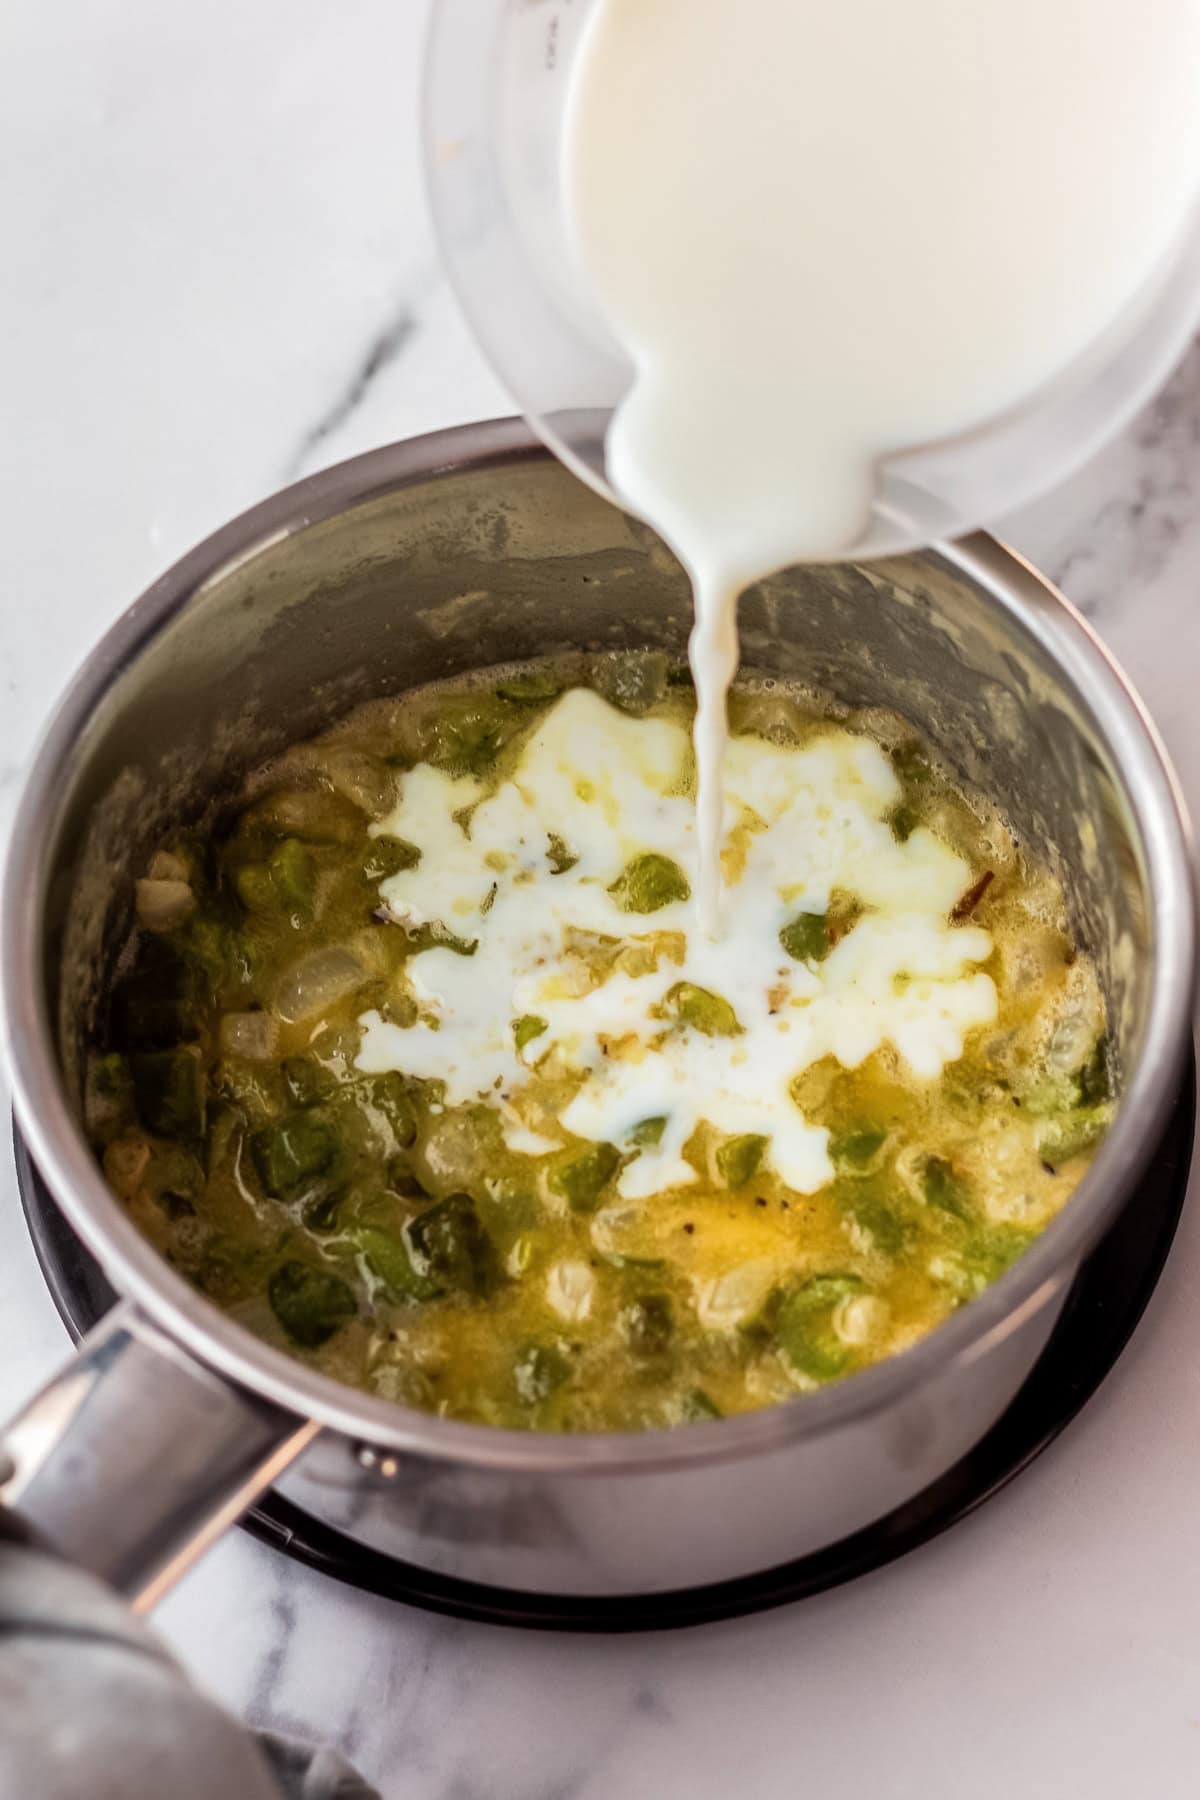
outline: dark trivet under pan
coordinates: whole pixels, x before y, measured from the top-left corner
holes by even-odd
[[[696,1589],[632,1597],[550,1597],[442,1577],[364,1547],[271,1492],[243,1520],[244,1529],[299,1561],[359,1588],[444,1614],[509,1626],[608,1633],[675,1628],[736,1616],[799,1600],[871,1571],[926,1542],[980,1506],[1030,1464],[1079,1412],[1116,1363],[1148,1303],[1168,1255],[1185,1199],[1195,1124],[1195,1065],[1192,1061],[1156,1155],[1117,1221],[1081,1269],[1044,1354],[1006,1413],[973,1450],[934,1484],[886,1517],[823,1551],[761,1573]],[[95,1324],[116,1300],[112,1288],[57,1209],[17,1133],[16,1158],[22,1202],[43,1275],[67,1328],[76,1339]]]

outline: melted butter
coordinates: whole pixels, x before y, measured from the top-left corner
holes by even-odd
[[[381,898],[408,925],[440,925],[476,946],[471,956],[436,946],[412,956],[407,967],[420,1016],[405,1028],[367,1012],[358,1067],[442,1080],[450,1105],[493,1100],[510,1147],[532,1154],[555,1147],[523,1120],[522,1095],[542,1063],[566,1071],[574,1090],[560,1124],[578,1139],[612,1142],[630,1155],[617,1184],[624,1198],[639,1199],[697,1179],[684,1151],[702,1123],[725,1135],[757,1134],[769,1139],[764,1160],[794,1191],[813,1192],[832,1177],[826,1130],[806,1119],[789,1092],[796,1077],[826,1055],[853,1069],[884,1044],[893,1045],[916,1078],[931,1079],[962,1053],[965,1032],[996,1018],[996,987],[981,967],[994,948],[988,931],[947,921],[971,874],[966,862],[924,828],[899,844],[886,821],[901,792],[888,759],[874,741],[833,727],[802,746],[781,746],[750,736],[732,738],[723,766],[717,844],[724,849],[731,902],[719,946],[701,928],[689,899],[674,898],[647,915],[624,911],[613,888],[632,859],[650,852],[671,859],[696,889],[699,854],[692,755],[685,728],[666,719],[629,719],[588,690],[562,696],[530,738],[512,771],[491,791],[420,764],[404,777],[397,807],[378,829],[418,847],[419,863],[381,883]],[[798,912],[826,913],[835,894],[853,896],[863,913],[821,962],[792,960],[779,934]],[[737,1033],[713,1036],[671,1019],[671,996],[682,982],[715,994],[734,1008]],[[634,1145],[634,1128],[649,1117],[666,1120],[657,1145]],[[532,1016],[545,1026],[518,1051],[513,1023]]]

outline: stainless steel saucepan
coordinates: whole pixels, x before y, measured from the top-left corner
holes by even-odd
[[[653,537],[570,478],[518,424],[500,421],[382,449],[299,484],[215,534],[138,599],[84,664],[40,747],[16,818],[4,896],[3,965],[10,1063],[19,1125],[55,1198],[125,1300],[0,1438],[0,1495],[48,1540],[147,1605],[269,1484],[352,1538],[430,1570],[547,1595],[653,1594],[763,1570],[840,1539],[915,1495],[977,1442],[1017,1392],[1050,1334],[1078,1265],[1129,1195],[1165,1120],[1189,1037],[1195,929],[1188,837],[1172,775],[1137,699],[1083,620],[1024,563],[987,537],[893,563],[794,570],[749,592],[741,608],[744,664],[907,714],[960,771],[1006,808],[1019,839],[1060,872],[1080,936],[1102,968],[1124,1079],[1120,1114],[1075,1197],[1031,1250],[992,1288],[913,1349],[827,1390],[757,1414],[638,1436],[552,1436],[505,1431],[428,1416],[337,1385],[247,1334],[183,1281],[142,1238],[106,1187],[81,1130],[82,1066],[99,990],[129,923],[133,880],[171,823],[197,815],[248,768],[363,699],[488,663],[584,646],[655,645],[682,652],[691,620],[688,590],[677,565]]]

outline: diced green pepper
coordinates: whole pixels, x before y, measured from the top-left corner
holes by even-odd
[[[556,698],[562,691],[562,682],[546,668],[532,668],[525,670],[519,670],[497,683],[495,692],[501,699],[521,704],[538,703]]]
[[[432,1275],[419,1273],[408,1245],[404,1239],[376,1227],[364,1226],[355,1231],[355,1243],[372,1274],[380,1281],[392,1298],[424,1301],[435,1298],[443,1289]]]
[[[207,1096],[207,1076],[198,1052],[187,1048],[137,1053],[129,1058],[129,1066],[138,1118],[147,1131],[166,1137],[193,1139],[202,1137],[205,1129]]]
[[[414,954],[436,948],[442,948],[465,957],[473,957],[478,947],[478,939],[468,940],[453,933],[438,919],[411,929],[405,929],[405,933]]]
[[[707,1393],[702,1388],[696,1388],[689,1391],[683,1398],[680,1405],[680,1414],[681,1422],[700,1422],[717,1419],[723,1416],[720,1410]]]
[[[870,1194],[855,1201],[849,1213],[857,1227],[870,1239],[872,1247],[885,1256],[895,1256],[904,1248],[909,1236],[909,1228],[899,1213],[882,1198]]]
[[[802,911],[780,930],[779,941],[786,954],[794,960],[822,962],[830,951],[826,914]]]
[[[416,867],[420,860],[420,852],[418,848],[405,840],[381,834],[371,840],[365,853],[363,863],[363,874],[369,881],[377,882]]]
[[[320,1347],[357,1314],[357,1304],[353,1292],[346,1282],[332,1273],[292,1259],[284,1263],[272,1273],[268,1286],[269,1302],[277,1320],[293,1342],[308,1350]]]
[[[548,1030],[547,1021],[535,1015],[523,1015],[513,1021],[512,1029],[516,1048],[518,1052],[524,1049],[528,1044],[544,1034]]]
[[[1098,1040],[1092,1053],[1079,1072],[1079,1092],[1082,1103],[1087,1106],[1096,1106],[1113,1098],[1109,1042],[1107,1035],[1103,1035]]]
[[[902,802],[894,808],[888,816],[888,823],[897,842],[903,844],[907,842],[920,823],[920,816],[916,809],[910,805]]]
[[[1064,1163],[1092,1148],[1103,1135],[1111,1119],[1111,1106],[1103,1105],[1080,1107],[1039,1121],[1035,1134],[1038,1149],[1043,1158],[1054,1165]]]
[[[263,1124],[283,1110],[285,1102],[285,1087],[278,1068],[273,1063],[233,1055],[222,1057],[214,1072],[215,1086],[221,1095],[237,1104],[246,1120],[255,1125]]]
[[[528,716],[522,708],[497,695],[477,692],[444,699],[432,725],[431,740],[426,750],[427,761],[452,774],[479,774],[491,764],[504,746],[524,725]]]
[[[993,1227],[976,1233],[956,1255],[936,1258],[930,1272],[963,1300],[972,1298],[1001,1276],[1023,1253],[1033,1240],[1033,1234],[1011,1227]]]
[[[627,1345],[635,1355],[648,1357],[659,1356],[668,1348],[673,1334],[674,1324],[670,1297],[664,1293],[652,1293],[637,1298],[621,1310],[618,1319],[618,1326]]]
[[[328,1173],[334,1164],[339,1145],[338,1135],[330,1123],[314,1112],[300,1112],[255,1131],[250,1138],[251,1154],[263,1186],[270,1195],[285,1200],[295,1198],[318,1178]]]
[[[646,852],[632,859],[608,890],[624,912],[642,915],[653,914],[669,904],[687,900],[690,896],[690,886],[684,873],[674,861],[656,852]]]
[[[842,1299],[864,1291],[865,1283],[853,1273],[834,1272],[814,1276],[780,1299],[774,1311],[774,1334],[785,1357],[800,1372],[816,1381],[832,1380],[846,1371],[850,1361],[850,1353],[833,1331],[831,1322],[833,1311]]]
[[[898,779],[907,786],[926,787],[932,781],[933,773],[927,752],[918,740],[914,739],[898,746],[891,753],[891,762]]]
[[[309,1107],[330,1097],[338,1086],[336,1077],[332,1071],[311,1057],[294,1056],[285,1059],[282,1065],[282,1075],[289,1096],[298,1106]]]
[[[578,1212],[590,1212],[597,1206],[601,1192],[618,1168],[621,1160],[619,1152],[611,1143],[594,1143],[570,1161],[557,1167],[549,1176],[549,1189],[567,1200],[571,1210]]]
[[[390,1071],[365,1078],[356,1084],[355,1092],[360,1095],[368,1108],[373,1108],[383,1115],[395,1139],[393,1149],[405,1149],[413,1144],[417,1131],[417,1118],[415,1106],[403,1076]]]
[[[886,1128],[867,1124],[859,1124],[841,1136],[831,1140],[828,1147],[830,1156],[836,1164],[853,1168],[865,1168],[873,1159],[887,1138]]]
[[[405,1240],[413,1267],[418,1276],[441,1288],[473,1293],[483,1293],[494,1280],[495,1264],[493,1248],[469,1196],[460,1193],[452,1195],[413,1218],[405,1228]]]
[[[305,1203],[302,1213],[303,1223],[307,1229],[318,1235],[328,1235],[340,1230],[348,1196],[345,1189],[336,1189],[324,1194],[319,1194]]]
[[[696,1030],[707,1036],[735,1036],[741,1034],[742,1029],[732,1005],[723,997],[689,982],[681,982],[670,988],[663,1005],[664,1014],[678,1021],[680,1025]]]
[[[519,1398],[527,1404],[536,1404],[548,1397],[566,1381],[570,1373],[570,1363],[555,1347],[529,1343],[517,1351],[513,1364],[514,1381]]]
[[[922,1177],[922,1186],[926,1202],[933,1207],[963,1221],[970,1220],[972,1214],[966,1181],[955,1169],[953,1164],[945,1158],[931,1155],[926,1159]]]
[[[643,716],[662,699],[667,687],[670,659],[660,651],[632,651],[615,653],[598,659],[593,672],[594,685],[604,698],[624,712],[634,716]]]
[[[548,833],[548,840],[547,860],[552,874],[557,875],[567,872],[576,865],[579,859],[569,848],[562,837],[556,833]]]
[[[640,1147],[654,1147],[660,1142],[668,1120],[665,1115],[647,1117],[637,1123],[628,1134],[630,1141]]]
[[[234,879],[238,895],[244,906],[252,913],[269,913],[277,906],[278,892],[268,867],[260,863],[250,863],[238,869]]]
[[[727,1188],[736,1189],[746,1185],[758,1172],[769,1140],[767,1136],[758,1134],[744,1134],[727,1139],[716,1151],[717,1170]]]
[[[294,919],[306,921],[312,918],[315,902],[316,868],[311,853],[298,838],[285,838],[272,852],[268,862],[269,871],[277,893],[285,908]]]

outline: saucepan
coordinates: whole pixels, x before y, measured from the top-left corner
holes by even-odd
[[[444,1575],[545,1595],[653,1595],[762,1571],[831,1544],[917,1495],[980,1439],[1022,1386],[1048,1339],[1081,1261],[1127,1201],[1164,1125],[1189,1041],[1196,924],[1187,826],[1163,750],[1135,695],[1083,619],[1020,559],[986,536],[887,562],[793,569],[749,591],[740,606],[744,665],[822,689],[848,704],[903,712],[963,777],[1001,804],[1019,841],[1060,875],[1078,936],[1097,960],[1107,996],[1124,1094],[1115,1123],[1071,1202],[1007,1275],[915,1347],[827,1389],[757,1413],[641,1435],[544,1435],[496,1429],[419,1413],[337,1384],[250,1335],[184,1282],[139,1233],[104,1183],[82,1129],[82,1072],[101,988],[131,919],[133,880],[167,830],[209,809],[253,765],[363,700],[485,664],[577,648],[659,647],[681,654],[690,625],[690,594],[679,566],[654,536],[571,477],[518,422],[501,420],[388,447],[300,483],[218,532],[140,597],[85,662],[38,751],[16,815],[4,895],[3,970],[10,1065],[18,1125],[55,1200],[123,1300],[0,1438],[0,1495],[42,1537],[146,1606],[269,1485],[359,1543]]]

